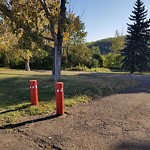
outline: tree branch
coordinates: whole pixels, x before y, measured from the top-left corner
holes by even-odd
[[[49,20],[51,30],[51,34],[54,42],[57,43],[57,38],[55,30],[55,26],[54,26],[52,18],[51,20],[51,15],[48,9],[46,2],[46,0],[39,0],[41,4],[41,5],[43,8],[45,12],[45,16],[46,15],[48,20]]]
[[[54,41],[53,39],[42,35],[40,35],[41,37],[47,39],[45,40]]]
[[[25,24],[23,20],[19,19],[13,15],[13,14],[12,10],[9,10],[7,6],[1,3],[0,4],[0,10],[4,16],[8,17],[10,20],[16,24],[18,28],[22,28],[27,35],[30,36],[30,37],[33,41],[39,45],[43,44],[42,43],[42,39],[40,38],[39,37],[37,32],[32,31],[31,27],[27,24]]]

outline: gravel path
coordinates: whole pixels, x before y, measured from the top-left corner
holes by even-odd
[[[10,126],[5,126],[5,129],[0,128],[0,150],[67,150],[150,150],[150,120],[149,122],[150,114],[150,76],[134,75],[118,75],[108,74],[107,76],[112,76],[116,77],[131,78],[139,80],[143,82],[142,86],[127,90],[121,93],[95,100],[91,102],[74,106],[65,110],[66,111],[65,115],[59,117],[54,114],[50,115],[45,115],[37,117],[28,118],[21,123]]]

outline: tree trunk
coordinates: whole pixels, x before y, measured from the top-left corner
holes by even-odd
[[[54,56],[54,62],[53,60],[54,65],[52,66],[54,66],[52,77],[53,80],[58,81],[61,77],[61,66],[62,52],[63,36],[63,32],[65,28],[66,14],[66,10],[65,3],[66,5],[66,0],[61,0],[60,11],[60,13],[58,21],[58,28],[57,39],[56,37],[54,41],[55,45]]]
[[[69,44],[67,44],[66,51],[66,64],[68,68],[69,59],[68,61],[69,57]]]
[[[53,52],[53,65],[52,76],[52,80],[57,81],[61,79],[61,62],[62,56],[60,50],[63,50],[58,48],[60,47],[56,45]]]
[[[52,74],[52,78],[51,78],[54,82],[55,80],[55,58],[56,60],[55,55],[55,48],[53,48],[53,55],[52,53],[53,57],[53,61]]]
[[[61,67],[62,51],[63,36],[64,28],[65,30],[66,14],[66,8],[65,3],[66,5],[66,0],[61,0],[60,11],[60,13],[58,19],[58,31],[56,36],[55,31],[55,29],[52,23],[51,26],[51,31],[54,41],[55,45],[54,50],[55,48],[54,52],[53,67],[54,67],[52,73],[52,79],[56,81],[58,81],[61,77]]]
[[[27,59],[25,59],[25,71],[30,71],[30,67],[29,60]]]

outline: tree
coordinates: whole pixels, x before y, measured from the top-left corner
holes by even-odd
[[[35,42],[39,45],[41,46],[43,42],[42,38],[39,36],[38,32],[38,28],[37,28],[39,25],[37,21],[38,16],[39,16],[37,12],[39,8],[39,6],[37,6],[37,3],[38,2],[29,0],[30,1],[16,0],[4,0],[0,2],[0,12],[3,19],[11,28],[12,33],[17,37],[18,41],[18,48],[17,48],[22,54],[22,56],[25,62],[25,70],[30,70],[29,62],[30,60],[31,55],[31,51],[32,43]],[[20,49],[23,51],[22,53],[20,50]]]
[[[10,27],[2,20],[1,19],[0,26],[0,62],[1,66],[5,66],[10,67],[15,66],[13,65],[18,64],[19,60],[20,62],[22,58],[21,57],[21,52],[17,47],[18,41],[17,37],[13,34],[12,33]]]
[[[122,52],[123,57],[124,55],[123,63],[124,68],[129,70],[131,72],[129,73],[134,73],[136,71],[144,71],[148,69],[148,64],[150,56],[150,49],[148,48],[149,44],[150,36],[150,28],[149,30],[150,25],[150,21],[148,20],[146,20],[147,12],[145,9],[144,3],[140,0],[136,0],[134,8],[135,9],[131,12],[134,13],[128,18],[134,23],[132,24],[127,24],[128,26],[128,31],[127,29],[128,34],[126,40],[126,46]]]
[[[102,57],[100,53],[99,47],[94,46],[90,48],[90,49],[92,56],[92,66],[90,67],[102,67],[103,66],[103,62]]]
[[[107,53],[109,54],[104,55],[103,58],[103,65],[105,68],[116,69],[120,69],[122,66],[122,56],[119,54]]]
[[[52,80],[53,78],[56,82],[59,78],[60,80],[61,72],[61,65],[62,53],[63,35],[64,32],[66,27],[66,0],[54,0],[52,1],[50,7],[48,4],[46,0],[40,0],[40,2],[47,18],[49,22],[51,35],[54,42],[54,60],[53,71]]]
[[[80,65],[83,66],[89,66],[87,67],[91,66],[92,60],[92,54],[89,48],[84,44],[79,44],[77,45],[73,45],[70,47],[69,56],[70,61],[71,65],[69,66],[75,67]]]
[[[115,54],[119,54],[120,52],[124,47],[125,40],[123,34],[121,33],[117,30],[116,29],[115,36],[112,40],[112,43],[111,52]]]
[[[122,60],[121,51],[124,47],[125,40],[123,34],[121,33],[117,30],[116,29],[115,36],[112,40],[112,43],[111,52],[107,54],[104,56],[103,57],[103,63],[104,67],[114,69],[112,68],[116,69],[120,69],[122,65]]]
[[[80,16],[75,16],[75,14],[69,11],[67,14],[66,23],[67,21],[66,31],[64,33],[64,41],[63,45],[65,58],[65,63],[67,67],[69,63],[69,52],[71,45],[75,45],[82,44],[84,42],[85,38],[85,37],[87,34],[87,32],[85,32],[85,25],[81,20]]]
[[[53,75],[53,79],[57,80],[60,78],[61,64],[62,47],[63,39],[63,34],[65,30],[66,14],[66,0],[38,0],[40,1],[34,0],[36,1],[30,0],[26,1],[22,0],[12,0],[6,1],[8,0],[4,0],[0,2],[0,15],[1,15],[5,18],[9,19],[11,22],[13,27],[19,31],[23,31],[23,36],[27,41],[31,41],[34,42],[40,46],[44,43],[43,41],[43,37],[48,40],[50,40],[54,42],[54,56]],[[48,29],[50,34],[48,37],[43,34],[43,31],[47,31]],[[30,40],[27,39],[28,37]]]

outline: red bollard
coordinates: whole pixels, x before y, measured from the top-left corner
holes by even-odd
[[[38,93],[37,84],[37,80],[30,80],[30,95],[31,105],[38,105]]]
[[[57,82],[56,85],[56,110],[58,115],[63,115],[64,113],[64,86],[63,82]]]

